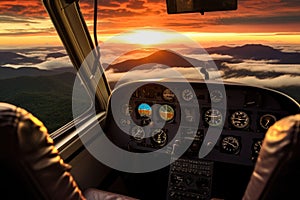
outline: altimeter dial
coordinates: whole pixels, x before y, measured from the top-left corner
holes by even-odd
[[[230,120],[232,125],[237,128],[245,128],[249,125],[250,119],[247,113],[243,111],[237,111],[235,112],[231,115],[231,116]]]
[[[222,152],[223,152],[231,154],[238,154],[240,151],[240,147],[241,149],[239,138],[238,138],[234,136],[227,136],[223,138],[221,142],[221,148]]]

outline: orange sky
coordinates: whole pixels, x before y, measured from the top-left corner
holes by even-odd
[[[291,44],[300,45],[300,1],[294,0],[239,0],[238,10],[234,11],[205,13],[203,16],[197,13],[191,14],[167,15],[166,10],[165,0],[98,0],[99,4],[98,32],[99,40],[104,41],[114,35],[125,31],[139,28],[150,27],[169,29],[182,33],[195,40],[204,46],[212,46],[226,44],[258,43],[273,44]],[[32,46],[55,45],[62,45],[51,22],[42,4],[41,0],[0,0],[0,24],[2,28],[0,30],[0,48],[4,48],[16,46]],[[93,0],[81,0],[82,11],[89,27],[92,29],[93,6]]]

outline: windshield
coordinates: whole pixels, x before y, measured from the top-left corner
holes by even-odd
[[[239,0],[237,10],[216,12],[180,14],[167,14],[166,1],[162,0],[152,0],[106,1],[98,0],[97,34],[101,56],[100,61],[105,70],[107,78],[112,89],[119,84],[134,80],[158,78],[202,79],[236,82],[272,88],[285,93],[300,103],[300,16],[299,12],[300,2],[295,0],[277,1],[263,1]],[[0,71],[0,100],[16,104],[26,108],[44,121],[52,132],[72,119],[71,98],[75,71],[51,21],[40,0],[27,0],[25,1],[0,1],[0,8]],[[94,0],[80,0],[79,5],[92,37],[93,36]],[[53,121],[61,123],[54,125]],[[82,111],[90,106],[88,104]]]
[[[206,78],[261,86],[275,89],[283,92],[293,97],[299,102],[300,98],[299,92],[300,78],[300,28],[299,1],[239,1],[237,10],[232,11],[210,12],[204,14],[196,13],[167,15],[165,1],[149,1],[98,1],[98,15],[97,34],[100,42],[101,60],[102,65],[105,69],[112,88],[114,88],[116,83],[121,83],[132,80],[150,78],[165,78],[178,77],[202,79]],[[93,17],[92,13],[93,2],[89,0],[81,0],[80,4],[89,28],[93,34]],[[189,64],[180,62],[174,58],[174,53],[186,60]]]

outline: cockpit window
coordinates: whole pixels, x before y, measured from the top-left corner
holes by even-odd
[[[67,54],[62,46],[52,46],[50,47],[34,47],[26,49],[6,49],[0,51],[1,62],[0,73],[0,100],[3,102],[7,102],[24,108],[32,113],[42,120],[50,133],[71,121],[73,118],[72,110],[73,86],[76,74],[75,70],[72,65]],[[90,102],[86,101],[81,102],[81,107],[79,112],[83,113],[90,106]]]
[[[0,24],[2,28],[0,30],[0,101],[5,102],[19,106],[29,111],[41,120],[45,125],[50,133],[54,131],[73,120],[72,107],[72,99],[73,85],[76,73],[67,53],[61,42],[53,25],[41,1],[35,0],[30,1],[0,1]],[[82,102],[81,113],[85,112],[90,105],[90,102]]]
[[[196,13],[173,15],[167,15],[165,1],[98,1],[98,35],[101,53],[101,62],[106,71],[108,80],[113,89],[118,82],[120,84],[134,79],[159,78],[175,78],[220,79],[224,81],[235,82],[271,88],[288,94],[299,102],[300,73],[300,30],[298,9],[300,5],[294,1],[281,2],[275,1],[266,2],[270,10],[261,9],[261,2],[245,1],[238,1],[238,10],[207,13],[203,15]],[[83,0],[79,2],[91,33],[93,33],[93,1]],[[183,63],[182,58],[191,64]],[[176,71],[176,75],[168,71]],[[174,54],[179,57],[174,59]]]

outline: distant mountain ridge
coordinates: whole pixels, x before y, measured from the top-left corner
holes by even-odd
[[[43,62],[42,61],[40,58],[39,58],[35,56],[33,57],[27,57],[23,55],[13,52],[4,51],[0,51],[0,65],[11,64],[29,63],[35,64]]]
[[[269,46],[264,45],[260,44],[246,44],[246,45],[234,47],[223,46],[217,47],[208,48],[206,49],[209,54],[214,54],[229,55],[237,59],[243,59],[262,60],[277,60],[278,65],[279,64],[300,64],[300,53],[294,52],[282,52],[282,51]]]
[[[154,63],[165,65],[170,67],[174,67],[178,66],[183,67],[192,67],[191,63],[187,61],[184,56],[179,55],[174,52],[167,50],[158,50],[150,55],[142,58],[136,59],[132,59],[124,61],[108,66],[106,70],[114,69],[112,70],[115,72],[126,72],[134,68],[135,67],[140,66],[145,64]]]
[[[0,79],[8,79],[23,76],[31,76],[29,77],[38,76],[43,76],[54,75],[63,73],[67,72],[74,73],[74,69],[70,67],[63,67],[51,70],[44,70],[32,67],[22,67],[15,69],[17,68],[5,67],[0,67]]]

